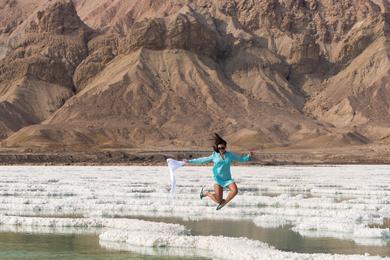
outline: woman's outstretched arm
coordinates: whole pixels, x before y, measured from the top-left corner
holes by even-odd
[[[202,164],[207,163],[212,161],[213,155],[212,153],[211,155],[207,157],[203,157],[194,159],[187,160],[186,162],[190,164]]]
[[[234,161],[242,162],[246,162],[250,160],[252,155],[252,152],[249,152],[248,154],[241,156],[238,155],[233,153],[229,153],[231,154],[231,160]]]

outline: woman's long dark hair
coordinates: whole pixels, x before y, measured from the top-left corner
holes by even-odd
[[[219,145],[221,144],[225,146],[226,148],[227,143],[223,138],[216,133],[215,132],[213,137],[214,141],[213,150],[218,153],[219,153],[218,146]]]

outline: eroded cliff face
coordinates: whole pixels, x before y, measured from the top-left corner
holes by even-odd
[[[60,1],[34,12],[9,33],[7,41],[2,43],[6,48],[6,53],[0,61],[0,110],[1,134],[3,138],[25,126],[39,123],[63,105],[68,98],[73,95],[75,90],[72,78],[75,69],[81,61],[87,57],[88,53],[86,46],[87,37],[92,31],[79,19],[72,3]],[[16,5],[16,1],[8,1],[8,7]]]
[[[207,147],[210,132],[221,132],[232,144],[243,148],[268,147],[325,147],[386,142],[390,134],[389,97],[389,1],[367,0],[334,1],[328,0],[276,0],[252,1],[248,0],[208,1],[149,1],[66,0],[58,1],[33,0],[27,1],[7,0],[0,4],[0,35],[0,136],[3,146],[78,149],[87,149],[91,147],[189,147]]]

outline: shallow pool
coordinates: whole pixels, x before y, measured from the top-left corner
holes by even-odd
[[[284,251],[290,251],[302,253],[316,253],[349,254],[363,254],[367,253],[371,255],[390,256],[390,242],[385,246],[375,246],[359,245],[352,241],[330,238],[320,238],[304,237],[293,231],[288,226],[277,228],[264,228],[256,226],[253,221],[247,220],[234,221],[230,220],[202,220],[194,221],[190,220],[186,221],[178,218],[144,217],[141,216],[136,218],[151,221],[156,221],[181,224],[189,228],[192,235],[202,235],[206,236],[211,235],[220,235],[230,237],[246,237],[255,240],[259,240]]]
[[[44,234],[28,233],[0,232],[0,259],[116,259],[142,259],[146,260],[165,259],[183,259],[183,257],[178,258],[172,257],[140,255],[136,253],[125,251],[108,250],[99,245],[99,237],[95,234],[64,234],[48,233]],[[205,258],[197,258],[200,259],[207,259]]]

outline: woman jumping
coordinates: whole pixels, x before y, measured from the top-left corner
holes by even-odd
[[[230,167],[230,163],[233,161],[245,162],[249,160],[252,155],[252,151],[248,154],[243,156],[239,156],[230,152],[226,151],[227,142],[215,133],[214,138],[213,152],[210,156],[194,159],[188,160],[184,160],[184,164],[200,164],[207,163],[212,161],[214,165],[213,168],[213,178],[215,182],[214,187],[214,192],[203,192],[203,186],[200,193],[200,199],[206,196],[218,204],[216,211],[223,207],[235,197],[238,191],[237,186],[233,179],[231,177]],[[229,192],[226,198],[227,199],[223,199],[223,188],[228,186]]]

